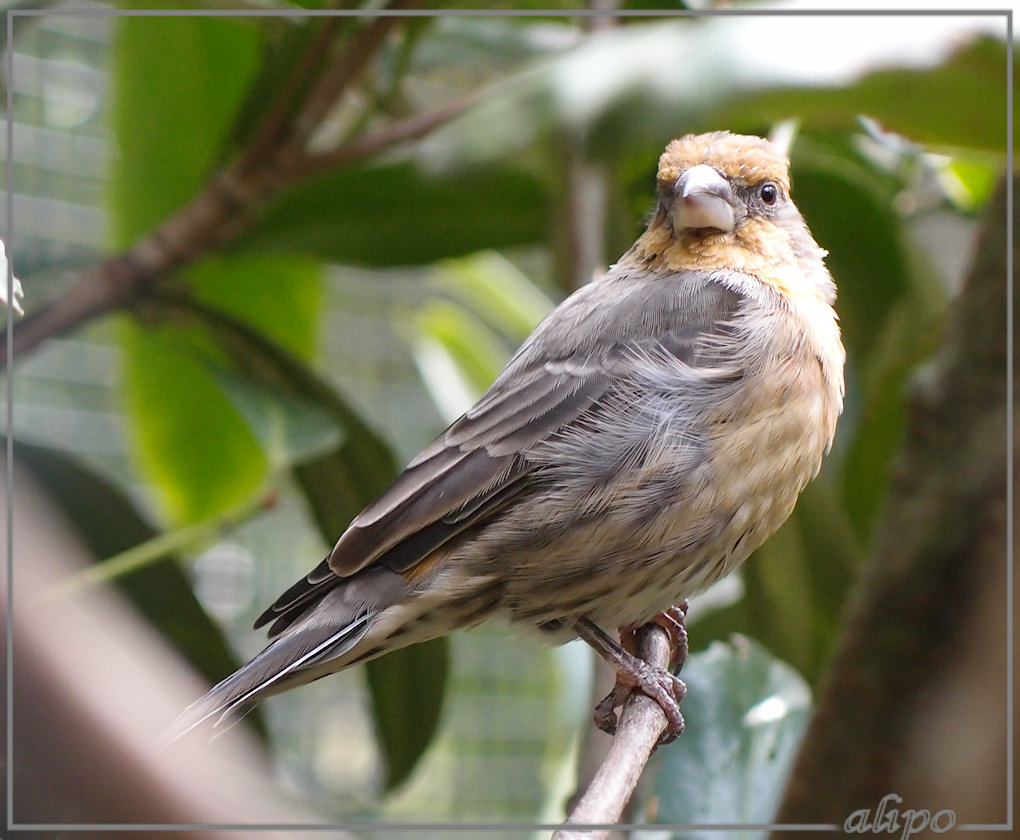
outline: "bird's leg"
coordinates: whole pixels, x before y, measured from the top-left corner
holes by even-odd
[[[601,729],[612,734],[616,730],[617,718],[615,711],[636,688],[658,702],[667,719],[667,728],[660,743],[667,743],[673,740],[683,731],[684,723],[679,704],[686,692],[685,684],[668,670],[653,666],[636,656],[634,650],[637,627],[621,628],[621,645],[588,619],[582,617],[572,625],[577,634],[594,648],[616,671],[616,680],[613,690],[594,709],[594,722]],[[687,606],[685,602],[652,619],[669,633],[671,642],[670,667],[679,670],[687,656],[687,638],[684,622]]]

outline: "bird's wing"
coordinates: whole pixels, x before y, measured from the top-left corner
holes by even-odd
[[[355,518],[336,543],[329,557],[281,596],[256,622],[256,628],[274,620],[270,635],[276,636],[332,587],[370,565],[381,563],[413,577],[416,565],[440,545],[490,513],[528,485],[524,479],[537,467],[526,451],[559,430],[582,421],[607,392],[623,369],[664,350],[677,361],[693,366],[707,365],[705,337],[729,331],[741,296],[722,285],[679,276],[669,277],[628,278],[616,288],[604,281],[587,286],[564,303],[540,325],[481,399],[418,455],[386,491]]]

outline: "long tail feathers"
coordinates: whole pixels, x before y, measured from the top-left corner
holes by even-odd
[[[408,593],[408,586],[399,575],[388,569],[374,569],[358,574],[325,591],[280,633],[249,663],[210,689],[206,695],[189,706],[169,729],[165,736],[167,744],[208,722],[214,727],[239,718],[243,707],[271,694],[308,682],[332,671],[338,671],[359,657],[355,648],[365,637],[379,615]]]
[[[340,669],[362,657],[365,652],[362,642],[369,647],[373,644],[370,632],[380,616],[406,598],[411,591],[409,585],[396,571],[384,566],[364,570],[347,578],[339,579],[330,587],[319,587],[314,598],[287,607],[280,614],[283,623],[266,648],[245,665],[215,686],[204,696],[185,710],[164,736],[168,743],[205,724],[216,727],[239,718],[243,708],[265,697]]]
[[[212,688],[207,694],[184,710],[165,735],[166,744],[209,722],[215,728],[228,721],[235,722],[243,716],[242,709],[260,699],[278,692],[291,685],[309,680],[307,671],[317,665],[343,657],[364,638],[375,618],[376,612],[363,609],[354,618],[339,629],[331,628],[321,623],[302,622],[302,626],[274,640],[247,664]]]

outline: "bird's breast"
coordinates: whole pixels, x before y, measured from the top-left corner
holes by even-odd
[[[465,545],[469,567],[479,580],[502,579],[502,606],[514,621],[526,624],[566,623],[581,614],[608,627],[640,622],[681,599],[693,595],[736,567],[787,519],[803,487],[817,473],[841,408],[841,349],[828,351],[825,340],[799,322],[800,312],[756,304],[742,313],[736,328],[712,354],[719,363],[711,371],[659,369],[654,376],[624,377],[573,434],[564,435],[531,454],[543,460],[531,492],[526,492]]]

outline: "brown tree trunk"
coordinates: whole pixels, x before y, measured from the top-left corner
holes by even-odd
[[[899,821],[898,837],[911,819],[919,837],[934,831],[931,821],[923,832],[924,813],[943,812],[939,828],[953,818],[956,825],[1003,825],[1007,819],[1007,699],[1008,587],[1012,563],[1007,536],[1011,443],[1015,438],[1008,411],[1007,270],[1007,181],[1003,179],[984,217],[974,260],[964,290],[949,314],[938,351],[913,381],[907,437],[875,542],[872,563],[851,604],[846,632],[823,687],[776,821],[783,824],[844,824],[848,818],[872,822],[869,832],[894,827],[873,825],[880,801],[888,795],[886,815]]]

